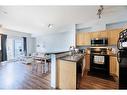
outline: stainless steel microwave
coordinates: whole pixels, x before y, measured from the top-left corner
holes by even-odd
[[[108,38],[95,38],[91,39],[91,46],[107,46],[108,44]]]

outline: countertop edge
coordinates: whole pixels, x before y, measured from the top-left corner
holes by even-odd
[[[85,56],[85,54],[82,54],[78,60],[74,60],[64,59],[65,57],[69,57],[71,55],[67,55],[59,58],[57,59],[67,61],[73,62],[77,62]]]

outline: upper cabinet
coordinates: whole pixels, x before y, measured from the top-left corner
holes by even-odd
[[[83,46],[84,44],[84,39],[83,32],[80,32],[76,33],[76,45],[79,46]]]
[[[109,45],[116,45],[117,43],[117,39],[118,41],[119,33],[124,29],[114,29],[110,30],[99,31],[93,32],[77,32],[76,39],[76,45],[79,46],[89,46],[90,44],[91,39],[94,38],[108,38],[108,41]]]
[[[97,37],[102,38],[108,38],[108,34],[106,30],[105,31],[101,31],[99,32],[99,36]]]
[[[90,44],[91,38],[91,33],[89,32],[85,32],[83,33],[84,39],[84,45],[90,45],[91,43]]]
[[[107,38],[107,31],[105,30],[103,31],[101,31],[91,32],[91,38]]]
[[[97,32],[91,32],[91,38],[98,38],[99,36],[99,32],[95,31]]]
[[[113,29],[111,30],[107,30],[108,34],[108,44],[111,45],[116,45],[119,37],[119,33],[124,29]]]
[[[76,42],[77,46],[79,46],[90,45],[91,33],[89,32],[78,32],[76,36]]]

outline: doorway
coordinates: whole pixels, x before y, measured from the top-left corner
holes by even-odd
[[[19,59],[24,53],[23,40],[23,38],[18,38],[14,39],[14,57],[15,59]]]
[[[9,61],[10,60],[14,60],[15,59],[16,60],[20,58],[18,57],[21,57],[24,53],[24,46],[23,48],[24,44],[23,39],[22,37],[8,37],[7,40],[7,60]]]

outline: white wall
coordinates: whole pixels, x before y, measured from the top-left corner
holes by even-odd
[[[9,29],[3,28],[2,27],[0,33],[5,34],[9,35],[7,36],[16,37],[31,37],[31,34],[17,31]]]
[[[31,54],[36,52],[36,38],[32,37],[33,38],[29,38],[29,45],[30,43],[29,47],[30,45],[29,50]]]
[[[91,27],[91,30],[89,31],[94,31],[105,30],[106,28],[106,24],[116,23],[119,22],[123,21],[127,21],[127,8],[122,8],[118,9],[120,8],[115,8],[115,9],[108,11],[110,12],[105,12],[105,9],[102,14],[102,18],[100,19],[97,18],[97,19],[87,22],[85,22],[81,24],[77,25],[77,27],[78,29],[87,27]],[[127,25],[126,23],[125,25]]]
[[[67,28],[69,29],[63,32],[58,33],[50,34],[43,36],[37,37],[37,42],[36,42],[37,44],[35,45],[39,46],[38,45],[41,47],[37,47],[37,48],[37,52],[57,52],[68,51],[70,46],[72,45],[75,46],[75,25],[71,25],[70,28]],[[62,28],[61,31],[63,30]]]
[[[0,28],[0,32],[1,34],[5,34],[10,38],[24,37],[27,37],[27,53],[30,54],[34,52],[35,52],[35,46],[34,45],[36,44],[34,40],[36,39],[31,38],[31,34],[27,33],[25,33],[21,32],[8,29],[4,28]]]

